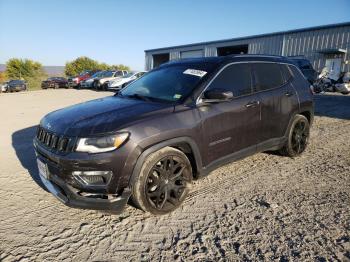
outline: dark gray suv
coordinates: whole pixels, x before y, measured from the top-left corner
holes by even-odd
[[[129,200],[143,210],[156,214],[164,214],[173,210],[181,204],[188,193],[192,180],[202,177],[218,166],[263,151],[277,151],[286,156],[295,157],[301,154],[307,146],[314,110],[313,96],[308,82],[300,71],[291,61],[284,57],[249,55],[191,59],[169,62],[152,71],[130,84],[116,95],[87,102],[52,112],[41,120],[34,142],[40,176],[47,189],[66,205],[73,207],[121,212]]]

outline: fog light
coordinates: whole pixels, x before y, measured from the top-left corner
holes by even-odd
[[[83,185],[94,186],[103,186],[109,183],[113,173],[112,171],[73,171],[72,174],[75,179],[80,183]]]

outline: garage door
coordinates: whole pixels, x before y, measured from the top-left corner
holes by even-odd
[[[181,58],[188,58],[203,57],[204,55],[204,54],[203,50],[192,50],[190,51],[185,51],[181,52]]]

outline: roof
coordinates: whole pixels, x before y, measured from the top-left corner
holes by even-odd
[[[244,54],[242,55],[234,55],[215,57],[208,57],[192,58],[188,58],[176,60],[171,60],[168,62],[161,65],[160,67],[167,66],[177,65],[200,64],[217,64],[234,62],[249,61],[263,61],[276,62],[293,64],[289,58],[288,57],[280,56],[268,55],[248,54]]]
[[[178,48],[182,48],[196,46],[201,45],[214,44],[218,43],[234,41],[243,40],[248,40],[253,38],[257,38],[269,36],[286,34],[297,33],[301,32],[318,30],[325,29],[333,28],[337,27],[350,26],[350,22],[343,22],[345,23],[340,23],[324,25],[321,26],[309,27],[298,29],[283,31],[269,33],[256,35],[241,37],[235,38],[225,39],[214,41],[201,42],[190,44],[181,45],[152,49],[145,50],[145,52],[159,51],[164,50]]]

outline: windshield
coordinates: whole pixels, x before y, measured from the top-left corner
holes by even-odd
[[[92,78],[99,77],[103,72],[99,71],[100,72],[97,72],[90,77]]]
[[[107,71],[105,72],[100,76],[103,77],[112,77],[113,76],[113,72],[111,71]]]
[[[168,102],[175,102],[189,95],[201,80],[201,78],[207,73],[204,71],[192,69],[187,65],[180,65],[168,67],[160,68],[145,75],[134,82],[130,83],[127,87],[120,92],[120,96],[141,97]]]
[[[123,76],[123,78],[128,78],[134,75],[136,73],[131,73],[133,72],[129,73]]]

